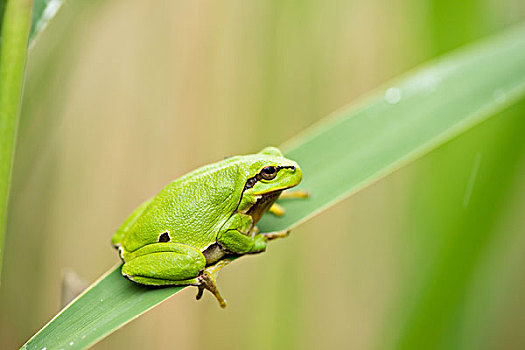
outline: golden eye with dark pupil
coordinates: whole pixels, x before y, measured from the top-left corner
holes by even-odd
[[[277,174],[277,168],[273,166],[269,166],[265,167],[261,170],[260,174],[264,180],[271,180],[275,178]]]

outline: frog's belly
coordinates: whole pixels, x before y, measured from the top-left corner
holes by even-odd
[[[206,259],[206,264],[207,266],[211,265],[220,260],[227,254],[225,250],[217,243],[213,243],[208,247],[204,250],[202,252]]]

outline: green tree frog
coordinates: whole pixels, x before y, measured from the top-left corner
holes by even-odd
[[[197,300],[201,297],[204,289],[210,291],[217,299],[221,307],[225,307],[226,303],[218,291],[214,277],[217,271],[230,261],[231,256],[259,253],[265,251],[268,240],[288,236],[289,230],[259,234],[256,224],[267,210],[279,216],[284,210],[275,203],[283,191],[298,185],[302,178],[302,172],[297,163],[284,157],[279,149],[269,146],[258,153],[227,158],[219,162],[201,167],[171,182],[156,195],[139,206],[124,222],[112,238],[112,243],[118,250],[123,263],[122,274],[130,280],[140,284],[156,286],[181,285],[193,285],[198,287]],[[302,198],[308,195],[304,192],[296,191],[285,196]]]

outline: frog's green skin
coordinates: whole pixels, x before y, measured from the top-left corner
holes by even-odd
[[[265,250],[268,236],[259,233],[255,225],[261,217],[277,199],[283,190],[296,186],[302,180],[302,173],[298,165],[294,161],[284,158],[277,148],[269,147],[256,154],[232,157],[213,164],[207,165],[185,175],[167,185],[154,197],[140,205],[128,218],[113,236],[112,243],[118,250],[123,261],[122,274],[133,281],[142,284],[159,286],[166,285],[197,285],[201,289],[209,289],[224,306],[213,279],[205,275],[205,269],[220,262],[227,254],[240,255],[258,253]],[[272,167],[277,170],[275,177],[271,180],[272,174]]]

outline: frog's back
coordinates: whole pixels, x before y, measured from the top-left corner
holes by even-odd
[[[244,182],[238,168],[233,165],[218,166],[222,163],[217,163],[215,167],[207,166],[196,170],[172,182],[165,187],[154,197],[146,208],[133,224],[123,241],[124,248],[128,251],[133,251],[145,245],[158,242],[161,234],[168,232],[170,242],[188,244],[200,250],[215,242],[217,233],[221,227],[234,211],[240,198]]]

